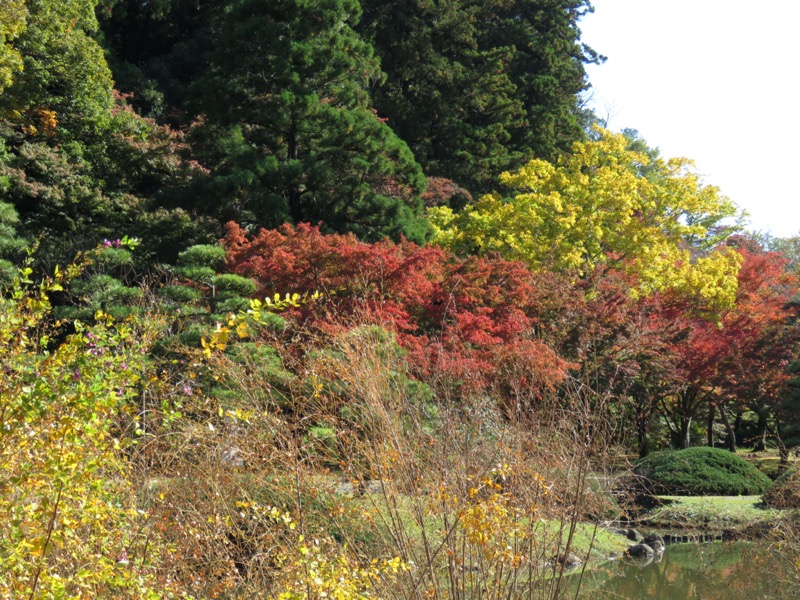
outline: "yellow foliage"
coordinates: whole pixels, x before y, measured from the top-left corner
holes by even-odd
[[[11,43],[24,31],[27,17],[27,12],[25,0],[3,0],[0,12],[0,93],[12,83],[14,74],[22,70],[22,58],[18,50]]]
[[[504,257],[525,262],[535,269],[556,269],[587,273],[603,263],[638,275],[641,293],[670,289],[695,292],[713,306],[726,306],[734,301],[739,260],[738,253],[712,249],[719,222],[736,214],[735,206],[713,186],[703,186],[689,159],[656,159],[630,148],[628,138],[599,129],[599,140],[575,143],[572,153],[553,164],[535,159],[515,172],[501,174],[500,183],[515,191],[509,200],[496,193],[487,194],[458,214],[443,206],[428,210],[435,229],[435,242],[463,253],[499,252]]]
[[[345,550],[326,537],[315,537],[308,539],[302,535],[295,535],[293,539],[293,547],[279,551],[280,555],[273,558],[281,565],[277,596],[277,600],[306,600],[310,598],[329,598],[337,600],[358,600],[368,597],[379,598],[371,592],[378,582],[393,580],[400,571],[408,570],[408,566],[398,558],[382,560],[374,559],[367,565],[360,565]],[[263,516],[280,525],[290,532],[297,530],[297,523],[288,512],[274,507],[262,506],[255,502],[246,501],[235,503],[240,510]]]
[[[105,314],[97,314],[97,323],[91,327],[78,322],[71,324],[75,332],[55,346],[50,333],[61,324],[53,323],[48,294],[61,288],[66,274],[60,271],[37,286],[29,281],[30,268],[22,270],[10,297],[0,298],[0,477],[0,597],[71,598],[152,598],[168,596],[167,590],[155,591],[152,579],[160,545],[147,540],[147,515],[138,509],[122,447],[120,423],[130,419],[126,411],[146,368],[144,349],[149,339],[136,323],[115,323]]]

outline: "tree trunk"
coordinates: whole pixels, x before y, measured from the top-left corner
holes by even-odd
[[[753,452],[760,452],[766,450],[766,439],[768,426],[767,415],[762,412],[758,412],[757,436],[754,445]]]
[[[732,426],[728,417],[726,409],[724,405],[719,407],[720,411],[720,415],[724,425],[728,434],[727,439],[728,448],[731,452],[736,453],[736,437],[735,432]]]
[[[690,447],[690,433],[692,418],[690,417],[681,417],[681,424],[679,444],[680,449],[686,449]]]
[[[707,445],[710,447],[714,447],[714,435],[713,428],[715,417],[715,404],[709,404],[708,416],[707,423]]]
[[[638,443],[639,457],[643,458],[649,454],[649,447],[648,432],[650,423],[650,419],[646,416],[640,413],[637,417],[637,431]]]
[[[741,430],[741,426],[744,421],[742,415],[742,411],[737,411],[733,426],[734,432],[736,436],[737,444],[741,445],[744,443],[740,432]]]
[[[636,414],[637,437],[639,457],[643,458],[648,455],[650,450],[648,436],[651,420],[653,407],[655,403],[647,393],[640,387],[634,391],[633,396],[635,402]]]

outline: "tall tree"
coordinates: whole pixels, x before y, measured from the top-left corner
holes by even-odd
[[[499,181],[513,191],[508,199],[497,193],[487,194],[458,214],[444,206],[428,210],[436,231],[435,240],[462,253],[499,252],[507,258],[522,260],[535,269],[573,269],[589,274],[599,265],[614,267],[639,276],[638,291],[646,295],[662,289],[672,289],[703,298],[712,309],[732,304],[735,294],[739,255],[725,248],[712,250],[732,229],[720,226],[723,220],[735,214],[735,206],[714,187],[702,185],[687,159],[653,160],[648,155],[630,148],[630,140],[622,135],[600,130],[598,140],[574,143],[572,152],[553,163],[535,159],[516,172],[502,174]]]
[[[12,42],[12,49],[22,60],[21,70],[0,97],[0,116],[7,118],[16,117],[18,126],[45,135],[70,133],[72,139],[98,132],[109,120],[109,110],[112,105],[112,79],[101,48],[92,37],[98,26],[94,11],[96,0],[33,0],[26,3],[27,11],[26,26]]]
[[[365,19],[361,30],[374,45],[388,79],[375,92],[378,110],[388,117],[393,128],[410,145],[428,175],[450,178],[473,192],[488,192],[497,173],[517,167],[534,156],[551,160],[583,136],[578,94],[588,87],[583,63],[599,60],[597,54],[578,42],[577,20],[590,6],[586,0],[551,1],[531,0],[495,0],[488,2],[473,0],[364,0]]]
[[[490,185],[496,174],[519,162],[520,152],[509,145],[512,130],[523,126],[525,113],[522,101],[515,96],[516,89],[508,74],[513,53],[504,43],[484,49],[479,43],[479,9],[461,0],[433,2],[426,0],[365,0],[365,16],[361,31],[374,45],[388,79],[374,91],[378,110],[387,116],[395,132],[408,143],[428,175],[450,178],[467,188],[478,189]]]
[[[112,78],[101,47],[93,37],[97,29],[94,0],[35,0],[26,3],[26,26],[13,41],[11,47],[20,56],[23,66],[0,96],[0,190],[4,200],[13,205],[21,218],[17,229],[22,238],[41,238],[38,260],[56,263],[71,258],[75,251],[98,243],[104,238],[115,238],[127,235],[145,237],[147,250],[161,255],[178,238],[180,244],[207,239],[204,221],[178,211],[160,210],[157,198],[174,180],[188,176],[191,170],[178,155],[179,139],[171,131],[142,119],[128,108],[124,98],[114,92]],[[175,231],[162,239],[162,233]]]
[[[553,161],[561,153],[569,151],[573,142],[582,138],[588,122],[588,116],[581,107],[580,94],[590,86],[583,65],[597,63],[605,59],[580,40],[579,20],[593,9],[589,0],[472,0],[470,4],[479,10],[480,46],[486,48],[509,47],[512,51],[508,74],[516,89],[515,97],[523,103],[526,117],[522,126],[512,130],[511,147],[532,152],[535,157]]]
[[[369,239],[402,235],[422,241],[428,230],[421,213],[421,193],[426,182],[410,150],[370,107],[369,87],[382,77],[371,49],[352,28],[360,15],[358,0],[239,0],[227,11],[209,73],[195,86],[205,123],[197,126],[193,137],[201,162],[211,171],[207,188],[199,192],[211,206],[225,199],[227,216],[272,227],[287,221],[322,221],[328,230],[354,232]]]
[[[0,93],[11,84],[14,74],[22,69],[22,58],[16,48],[12,44],[13,40],[19,36],[25,29],[27,14],[24,0],[5,0],[0,15]]]
[[[231,0],[160,0],[156,2],[143,2],[139,0],[99,0],[97,11],[101,26],[99,39],[107,51],[117,87],[127,94],[132,94],[131,103],[139,113],[176,125],[185,125],[190,116],[186,113],[191,96],[190,89],[192,83],[203,75],[208,68],[223,14]]]

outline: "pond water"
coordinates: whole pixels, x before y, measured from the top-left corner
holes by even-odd
[[[584,573],[578,598],[594,600],[598,599],[709,600],[749,600],[768,599],[772,600],[800,598],[800,579],[789,561],[769,549],[765,544],[721,542],[701,544],[677,544],[668,546],[661,558],[646,564],[623,560],[610,562],[598,569]],[[572,574],[562,598],[574,598],[579,574]]]

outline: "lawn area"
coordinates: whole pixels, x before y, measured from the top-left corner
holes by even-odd
[[[389,500],[379,493],[369,493],[352,500],[368,518],[372,525],[359,533],[363,536],[370,529],[369,535],[402,538],[412,547],[421,547],[423,523],[429,540],[440,541],[445,527],[441,517],[425,499],[421,501],[404,494],[392,495]],[[625,537],[589,522],[577,522],[573,533],[569,552],[575,554],[584,561],[604,561],[621,555],[631,544]],[[521,516],[516,523],[519,531],[535,539],[533,547],[528,549],[543,561],[564,553],[569,538],[570,524],[558,519],[536,518],[532,523],[529,516]],[[512,546],[516,543],[509,536],[507,543]],[[388,533],[391,528],[395,534]]]
[[[665,504],[650,511],[643,516],[643,523],[648,526],[662,528],[700,528],[712,530],[736,529],[773,521],[781,516],[781,511],[764,507],[760,496],[658,496]]]
[[[587,556],[591,546],[591,553],[590,560],[606,560],[612,557],[619,557],[633,543],[622,535],[612,532],[602,527],[596,527],[590,523],[578,522],[576,526],[572,542],[572,551],[583,559]],[[554,532],[558,531],[560,523],[556,521],[549,521],[546,528]],[[562,532],[562,546],[566,544],[568,533],[568,529]],[[557,537],[554,536],[553,542],[557,545]]]

